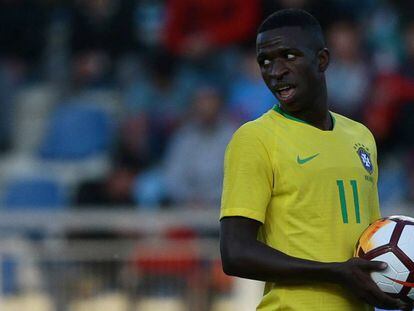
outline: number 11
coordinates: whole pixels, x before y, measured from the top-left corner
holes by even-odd
[[[344,181],[342,180],[337,180],[337,184],[339,193],[340,204],[341,206],[342,218],[344,223],[348,223],[348,218],[347,205],[346,201],[345,192]],[[351,180],[350,183],[352,187],[353,193],[354,205],[355,211],[356,223],[360,223],[360,212],[359,201],[358,190],[357,181],[355,180]]]

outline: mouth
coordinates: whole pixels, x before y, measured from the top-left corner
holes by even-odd
[[[280,86],[277,86],[275,89],[275,93],[278,99],[279,100],[283,102],[290,102],[293,98],[296,93],[296,87],[292,85],[284,85]]]

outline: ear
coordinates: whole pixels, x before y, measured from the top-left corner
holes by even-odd
[[[324,48],[319,51],[317,56],[318,58],[319,65],[318,65],[320,73],[321,72],[325,72],[329,65],[330,57],[330,53],[328,49],[326,48]]]

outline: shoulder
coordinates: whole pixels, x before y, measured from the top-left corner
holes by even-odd
[[[269,112],[256,119],[248,122],[239,127],[234,133],[232,140],[242,140],[248,142],[261,141],[264,143],[268,143],[270,138],[274,137],[275,127],[275,120],[271,119]]]
[[[377,148],[374,136],[371,132],[365,125],[361,123],[338,114],[333,114],[340,127],[347,133],[347,136],[351,137],[354,141],[355,145],[353,145],[357,148],[361,147],[366,149],[376,160],[377,154]]]
[[[235,131],[226,150],[226,155],[231,158],[247,159],[252,162],[257,158],[261,163],[262,161],[269,162],[273,158],[275,147],[275,141],[274,136],[271,135],[271,130],[269,126],[268,120],[266,120],[266,113],[262,117],[244,124]]]
[[[346,129],[351,132],[355,135],[364,136],[368,138],[374,142],[375,144],[375,140],[373,135],[369,129],[363,124],[357,121],[351,119],[342,115],[336,113],[332,113],[338,125]]]

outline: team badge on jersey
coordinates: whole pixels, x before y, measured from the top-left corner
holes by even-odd
[[[361,162],[364,167],[369,173],[370,174],[372,174],[374,168],[372,163],[369,151],[369,149],[362,144],[357,143],[357,144],[354,145],[354,149],[355,149],[361,161]]]

